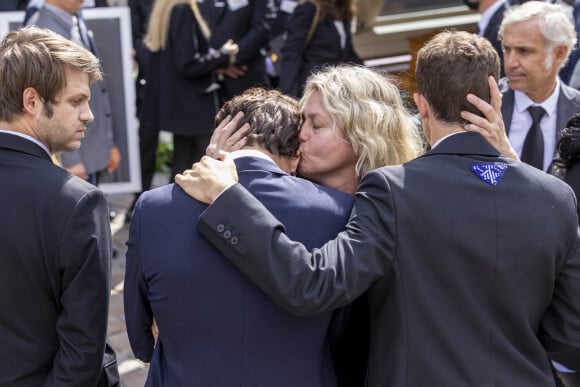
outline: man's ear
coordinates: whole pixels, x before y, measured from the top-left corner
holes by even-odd
[[[24,90],[23,95],[23,105],[24,111],[31,114],[35,114],[38,110],[42,108],[42,103],[39,95],[37,91],[33,87],[29,87]]]
[[[429,105],[427,101],[423,95],[418,93],[414,93],[413,96],[414,101],[416,105],[421,119],[424,120],[429,117],[430,113]]]
[[[568,52],[568,47],[565,45],[560,45],[558,46],[552,50],[552,55],[554,55],[554,67],[555,65],[558,69],[565,60],[566,60]]]
[[[290,156],[289,159],[289,174],[295,176],[297,172],[297,168],[299,163],[300,158],[299,156],[295,156],[295,157]]]

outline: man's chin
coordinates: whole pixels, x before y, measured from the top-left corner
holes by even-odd
[[[521,90],[524,86],[524,82],[525,78],[522,76],[508,76],[509,84],[511,89],[513,90],[517,90],[521,91]]]
[[[81,146],[81,142],[79,141],[73,141],[69,143],[62,146],[61,149],[58,150],[58,152],[69,152],[78,150]]]

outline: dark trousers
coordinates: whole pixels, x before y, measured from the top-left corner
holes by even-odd
[[[142,192],[151,189],[152,182],[156,167],[156,156],[159,138],[159,129],[157,128],[145,125],[139,125],[139,141],[141,176]]]

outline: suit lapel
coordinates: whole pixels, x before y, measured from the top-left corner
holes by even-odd
[[[513,90],[509,89],[509,90],[503,93],[502,104],[501,109],[504,123],[507,134],[509,135],[510,127],[513,114],[514,104],[514,94]]]
[[[580,98],[576,95],[574,95],[574,91],[567,86],[561,83],[559,98],[557,106],[557,116],[556,137],[556,141],[558,141],[564,128],[565,128],[570,118],[579,110],[580,104]]]

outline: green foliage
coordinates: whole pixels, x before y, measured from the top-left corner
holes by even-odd
[[[157,149],[156,158],[156,172],[167,173],[171,172],[173,157],[173,142],[171,138],[167,139],[160,137]]]

